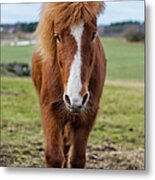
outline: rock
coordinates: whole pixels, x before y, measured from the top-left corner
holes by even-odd
[[[8,74],[3,72],[7,71],[8,71],[18,76],[30,76],[31,74],[31,69],[27,63],[7,63],[9,64],[5,63],[2,63],[1,66],[1,73],[2,75],[6,75]],[[4,69],[5,69],[7,70],[4,71]],[[2,70],[3,68],[3,71]]]

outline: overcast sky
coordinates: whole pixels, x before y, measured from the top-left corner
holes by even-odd
[[[144,1],[117,1],[113,2],[106,2],[106,8],[104,13],[99,16],[98,20],[98,24],[109,24],[115,22],[127,21],[130,20],[143,22],[144,20]],[[39,13],[41,8],[41,4],[39,3],[26,3],[28,4],[22,3],[24,4],[2,4],[1,9],[1,23],[7,23],[26,22],[34,22],[39,20]]]

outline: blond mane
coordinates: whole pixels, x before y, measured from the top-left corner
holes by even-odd
[[[54,24],[59,24],[59,26],[63,29],[72,25],[76,23],[82,19],[84,22],[88,23],[94,18],[101,13],[101,12],[104,8],[104,3],[102,2],[65,2],[61,3],[46,3],[44,4],[42,9],[41,16],[36,32],[37,40],[38,40],[37,45],[37,49],[43,58],[43,59],[48,60],[52,60],[54,57],[55,48],[54,33]]]

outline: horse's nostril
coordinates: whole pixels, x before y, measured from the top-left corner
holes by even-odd
[[[89,97],[89,93],[87,92],[84,96],[83,98],[82,105],[84,105],[87,101]]]
[[[71,105],[70,99],[68,95],[65,95],[65,100],[67,104]]]

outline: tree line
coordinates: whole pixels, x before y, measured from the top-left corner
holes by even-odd
[[[132,41],[132,39],[137,40],[137,41],[142,39],[143,41],[144,37],[144,33],[145,35],[144,28],[145,30],[144,26],[145,26],[144,22],[142,23],[141,23],[137,21],[123,21],[125,22],[120,22],[112,23],[109,25],[99,25],[98,30],[98,34],[99,32],[100,37],[111,37],[109,36],[116,37],[126,37],[127,39]],[[3,32],[10,33],[10,31],[12,35],[12,33],[20,32],[29,33],[33,33],[36,29],[38,22],[32,22],[30,23],[18,23],[10,25],[10,24],[1,25],[2,28],[3,26]],[[11,31],[10,30],[11,28]]]

